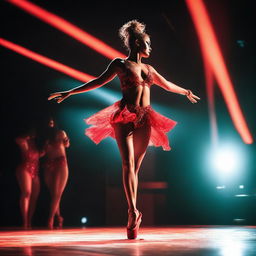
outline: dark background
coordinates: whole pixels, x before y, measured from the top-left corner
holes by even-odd
[[[151,58],[144,61],[153,66],[169,80],[185,88],[189,88],[202,99],[198,104],[192,105],[185,97],[167,92],[156,86],[152,87],[151,98],[153,107],[161,113],[177,121],[178,125],[169,135],[172,151],[163,152],[161,148],[149,148],[141,170],[141,182],[167,182],[167,189],[139,189],[139,206],[144,209],[145,225],[200,224],[240,224],[251,225],[256,224],[256,203],[255,144],[245,145],[234,127],[221,94],[216,85],[215,98],[219,138],[219,145],[226,142],[233,143],[242,150],[245,164],[236,176],[231,174],[225,182],[226,189],[221,191],[216,190],[219,181],[212,171],[207,154],[211,145],[210,128],[202,57],[198,40],[190,15],[184,1],[179,0],[159,1],[153,4],[149,2],[94,2],[80,1],[31,1],[65,19],[120,51],[126,53],[119,39],[117,31],[125,22],[134,19],[144,22],[151,37],[153,51]],[[114,225],[124,225],[126,216],[126,209],[121,180],[121,161],[115,142],[110,138],[103,141],[97,146],[84,135],[84,131],[87,126],[82,119],[115,102],[110,98],[102,96],[96,92],[76,95],[59,105],[54,102],[47,101],[48,95],[55,91],[69,89],[81,84],[81,82],[0,46],[2,68],[1,79],[2,152],[0,184],[0,227],[21,226],[18,202],[19,198],[19,190],[15,176],[15,168],[19,160],[19,152],[14,142],[14,138],[33,122],[40,126],[43,120],[49,113],[55,117],[60,128],[65,130],[70,138],[71,146],[67,151],[70,173],[68,183],[62,199],[62,210],[66,226],[81,226],[80,219],[84,216],[88,218],[87,226]],[[205,0],[223,55],[242,109],[250,130],[255,138],[255,80],[253,70],[255,66],[255,29],[252,25],[255,17],[253,0],[235,1]],[[1,37],[81,71],[97,77],[111,61],[81,43],[7,2],[1,1],[0,5],[1,19]],[[42,187],[34,219],[34,226],[45,226],[49,207],[49,195],[43,180],[43,174],[41,171]],[[115,80],[104,87],[104,92],[121,97],[118,81]],[[238,187],[241,183],[245,186],[243,192],[250,196],[243,198],[233,197],[241,192]],[[243,219],[240,223],[233,219]]]

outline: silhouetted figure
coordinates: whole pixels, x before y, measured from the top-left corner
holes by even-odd
[[[48,226],[51,230],[54,226],[54,220],[56,216],[57,228],[62,228],[64,219],[61,215],[60,210],[60,204],[62,195],[67,183],[68,177],[68,166],[66,154],[66,148],[70,146],[69,139],[65,131],[61,130],[56,127],[54,119],[49,119],[47,127],[44,132],[44,146],[45,154],[43,166],[45,182],[49,190],[51,198],[49,214],[48,222]]]
[[[19,186],[21,191],[20,198],[20,208],[22,216],[23,222],[23,227],[26,229],[31,227],[31,223],[33,215],[35,210],[36,204],[40,190],[40,182],[38,174],[39,170],[39,160],[44,154],[44,152],[40,150],[36,144],[36,134],[35,130],[31,130],[23,135],[16,137],[15,141],[18,145],[20,149],[21,157],[21,161],[18,165],[16,169],[16,175]]]

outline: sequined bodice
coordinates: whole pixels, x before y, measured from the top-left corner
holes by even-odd
[[[17,170],[20,171],[28,171],[33,179],[35,177],[38,175],[39,161],[40,156],[40,152],[36,147],[34,143],[35,142],[28,141],[26,142],[28,147],[24,150],[22,152],[22,159],[21,163],[17,166]]]
[[[146,65],[148,73],[145,76],[145,78],[141,77],[140,79],[139,75],[130,69],[128,69],[124,72],[121,75],[120,73],[121,89],[124,91],[131,88],[139,86],[145,86],[150,87],[153,83],[153,79],[148,65]],[[141,78],[143,79],[141,82]]]

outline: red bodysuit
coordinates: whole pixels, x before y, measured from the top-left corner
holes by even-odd
[[[17,168],[17,171],[28,171],[32,178],[34,178],[38,175],[39,165],[40,152],[37,150],[31,147],[29,147],[29,150],[23,151],[22,154],[22,161]]]
[[[166,117],[153,110],[150,105],[143,107],[127,103],[127,102],[124,96],[122,100],[116,102],[112,105],[96,113],[90,117],[84,120],[88,124],[93,126],[87,128],[85,134],[97,144],[102,140],[109,136],[115,139],[113,124],[118,123],[133,123],[135,128],[142,126],[146,123],[151,126],[151,132],[149,144],[157,147],[161,145],[164,150],[170,150],[169,141],[166,133],[173,129],[177,122]],[[121,88],[124,95],[126,90],[138,85],[146,86],[150,88],[153,83],[152,75],[147,64],[148,73],[145,79],[141,82],[137,74],[128,69],[124,72],[119,75],[121,83]]]

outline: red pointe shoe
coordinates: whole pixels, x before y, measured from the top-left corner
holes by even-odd
[[[142,219],[142,214],[140,211],[139,214],[137,218],[136,219],[135,224],[134,226],[129,228],[127,226],[127,238],[130,239],[136,239],[138,234],[139,227],[141,223]],[[135,212],[130,212],[133,213]]]

